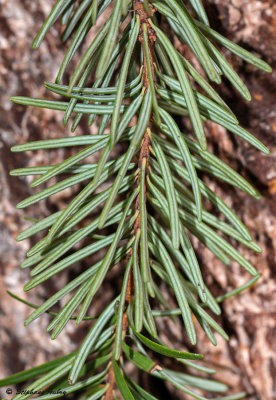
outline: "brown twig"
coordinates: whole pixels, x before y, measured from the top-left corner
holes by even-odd
[[[143,85],[145,92],[149,87],[149,75],[146,60],[143,38],[143,24],[145,24],[147,28],[148,38],[148,44],[150,56],[150,63],[151,71],[154,81],[156,77],[154,65],[154,44],[156,40],[156,35],[149,22],[149,18],[152,17],[156,10],[149,2],[149,12],[146,11],[142,2],[138,0],[134,0],[134,7],[135,13],[139,16],[140,26],[139,40],[141,43],[143,51]],[[137,181],[138,187],[140,184],[140,178],[143,159],[146,159],[146,167],[145,176],[147,177],[149,169],[150,144],[150,140],[151,118],[150,119],[149,125],[145,133],[142,144],[139,156],[138,170]],[[135,237],[140,227],[140,195],[138,195],[136,202],[136,210],[138,211],[138,215],[134,227],[134,233]],[[145,185],[144,189],[146,198],[147,189],[146,178],[145,180]]]
[[[156,10],[149,2],[149,10],[145,11],[143,3],[139,0],[134,0],[134,7],[135,13],[139,16],[140,26],[139,40],[142,46],[143,54],[143,86],[145,91],[149,89],[149,73],[147,65],[143,37],[143,25],[145,24],[147,29],[148,43],[150,59],[150,63],[151,73],[155,81],[156,77],[155,75],[154,60],[154,46],[156,39],[156,35],[149,22],[149,19],[152,17]],[[144,191],[146,200],[147,196],[147,178],[149,171],[150,143],[150,134],[152,121],[152,114],[150,117],[149,125],[145,132],[140,151],[138,165],[137,184],[139,188],[140,184],[141,170],[142,168],[143,160],[146,160],[145,178]],[[140,210],[140,194],[138,194],[136,201],[135,208],[138,213],[134,226],[134,236],[136,236],[141,227]],[[131,270],[130,278],[133,282],[133,275]]]
[[[112,362],[111,361],[110,365],[107,378],[107,382],[109,385],[106,392],[104,397],[105,399],[106,400],[113,400],[114,396],[113,397],[113,392],[115,385],[115,378],[113,366]]]
[[[155,80],[154,58],[154,44],[156,40],[156,35],[149,22],[149,18],[152,17],[156,10],[150,3],[149,5],[150,13],[147,13],[145,10],[142,2],[138,0],[134,0],[134,8],[135,12],[139,17],[140,22],[140,26],[139,41],[141,42],[144,56],[143,59],[143,86],[147,89],[149,85],[147,65],[146,64],[145,52],[143,40],[143,24],[146,24],[148,36],[148,43],[150,55],[150,61],[153,78]]]
[[[143,52],[143,85],[145,92],[149,87],[149,81],[143,39],[143,24],[146,24],[148,36],[148,43],[150,55],[150,62],[151,70],[154,80],[156,79],[154,64],[154,45],[156,38],[155,32],[150,25],[149,20],[156,10],[150,3],[149,6],[149,13],[144,10],[143,3],[139,0],[135,0],[133,1],[135,13],[139,16],[140,24],[139,40],[142,46]],[[150,144],[151,116],[149,125],[145,132],[140,151],[138,164],[137,185],[140,186],[140,179],[143,160],[146,159],[146,165],[145,176],[147,177],[149,170]],[[105,395],[105,400],[113,400],[113,392],[115,384],[115,380],[113,367],[111,362],[108,374],[107,381],[109,385]],[[133,272],[131,268],[127,284],[125,304],[125,308],[126,310],[131,301],[134,291],[134,283]],[[136,220],[134,226],[134,235],[135,237],[140,229],[140,194],[138,194],[135,206],[136,211],[138,211]],[[127,312],[125,311],[123,315],[123,321],[122,334],[123,336],[127,333],[128,325]],[[147,179],[145,179],[144,191],[146,200],[147,186]],[[132,255],[132,249],[130,249],[127,256],[127,262]]]

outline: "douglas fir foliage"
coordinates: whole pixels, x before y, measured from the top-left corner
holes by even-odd
[[[204,356],[166,347],[160,337],[156,317],[182,318],[184,334],[191,346],[197,343],[194,321],[199,324],[212,344],[216,345],[215,331],[227,341],[227,334],[210,315],[220,315],[219,303],[253,284],[260,278],[258,272],[224,237],[229,236],[256,252],[261,251],[242,222],[217,194],[197,176],[202,171],[257,198],[259,194],[244,178],[207,150],[203,122],[210,120],[242,138],[266,154],[268,149],[239,125],[236,117],[207,80],[219,84],[224,75],[244,99],[250,100],[249,91],[217,47],[222,46],[246,61],[269,73],[271,68],[264,62],[224,37],[212,29],[200,0],[190,0],[189,4],[181,0],[148,1],[108,0],[58,0],[33,42],[33,47],[38,48],[49,29],[60,18],[64,27],[62,42],[70,42],[54,84],[46,81],[46,88],[59,96],[61,100],[48,100],[13,96],[12,101],[18,104],[64,111],[64,126],[73,115],[72,132],[76,129],[82,117],[88,114],[88,125],[95,123],[98,128],[97,135],[72,136],[17,145],[12,148],[14,152],[57,149],[72,146],[76,148],[75,154],[59,164],[18,169],[11,172],[12,176],[37,176],[30,186],[37,187],[58,175],[58,180],[19,203],[17,208],[24,208],[81,182],[81,190],[64,209],[35,222],[18,236],[19,241],[44,231],[44,237],[30,249],[21,268],[32,267],[30,281],[23,287],[27,292],[87,257],[104,249],[104,257],[84,270],[40,306],[28,305],[34,309],[24,324],[29,324],[44,313],[54,316],[47,329],[55,339],[71,319],[80,324],[84,319],[91,328],[81,345],[75,352],[2,380],[1,386],[22,383],[25,391],[15,396],[15,400],[31,398],[36,391],[39,399],[56,399],[66,393],[67,398],[86,400],[122,398],[126,400],[151,400],[156,399],[127,375],[125,367],[130,362],[137,368],[162,380],[168,381],[179,390],[196,399],[205,399],[195,388],[203,389],[208,398],[216,398],[214,392],[225,392],[228,388],[222,383],[187,373],[186,367],[205,373],[216,372],[197,362]],[[245,285],[215,299],[205,284],[190,239],[190,234],[198,238],[222,263],[229,265],[233,259],[252,276]],[[100,315],[89,317],[88,312],[94,297],[111,269],[119,263],[122,275],[121,291]],[[86,49],[69,81],[64,81],[64,74],[74,56],[78,55],[87,35],[97,22],[101,28]],[[191,49],[205,73],[206,79],[175,49],[171,40],[174,36]],[[164,367],[161,356],[155,363],[156,353],[173,358],[179,365],[176,371]],[[188,116],[192,127],[192,137],[180,129],[178,116]],[[159,287],[162,280],[178,307],[172,309]],[[51,307],[69,294],[69,299],[58,313],[51,312]],[[96,152],[100,154],[98,164],[84,163],[85,159]],[[203,208],[209,201],[219,212],[221,219]],[[240,399],[247,395],[240,393],[222,399]],[[122,154],[115,159],[112,152],[116,145]],[[99,213],[94,220],[88,219],[95,210]],[[86,238],[86,245],[74,247]]]

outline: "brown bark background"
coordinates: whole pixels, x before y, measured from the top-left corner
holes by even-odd
[[[64,151],[21,153],[11,153],[9,149],[12,145],[40,139],[60,137],[70,134],[68,129],[62,129],[62,113],[48,110],[29,109],[12,104],[9,100],[10,95],[22,95],[36,97],[44,96],[43,81],[48,80],[53,81],[65,51],[65,46],[59,42],[60,25],[52,29],[38,51],[31,51],[31,42],[54,1],[36,0],[0,0],[0,92],[1,96],[0,147],[1,200],[0,215],[0,242],[1,264],[0,300],[1,348],[0,373],[2,377],[39,364],[71,351],[77,347],[87,330],[87,324],[77,328],[70,322],[61,336],[52,342],[45,330],[48,324],[48,316],[43,316],[26,328],[22,324],[31,311],[27,307],[10,298],[6,292],[8,290],[38,305],[71,277],[67,270],[56,278],[25,294],[22,288],[28,279],[29,271],[18,268],[27,250],[33,244],[32,240],[16,243],[15,236],[30,224],[23,219],[27,216],[35,218],[47,215],[67,202],[72,193],[67,191],[42,203],[23,210],[16,210],[15,205],[34,191],[29,188],[30,179],[10,177],[9,170],[20,167],[56,163],[64,158]],[[242,125],[252,132],[270,148],[271,156],[267,157],[240,140],[213,125],[208,125],[208,147],[254,184],[264,197],[257,201],[220,183],[206,179],[243,220],[256,240],[264,248],[261,255],[254,254],[241,247],[242,252],[263,275],[256,286],[240,295],[226,301],[222,306],[223,312],[219,321],[231,338],[227,344],[217,336],[218,345],[214,348],[199,330],[198,350],[204,352],[206,362],[218,371],[215,377],[228,384],[232,392],[247,391],[249,400],[271,400],[276,398],[276,290],[275,277],[276,217],[276,174],[275,161],[276,145],[275,74],[264,74],[225,51],[226,56],[247,84],[252,94],[252,101],[247,103],[225,82],[219,90],[238,117]],[[232,40],[265,59],[275,68],[276,60],[276,3],[272,0],[213,0],[205,2],[212,26]],[[227,269],[212,256],[210,252],[195,242],[200,262],[204,271],[205,281],[216,296],[241,284],[250,278],[234,263]],[[158,398],[184,399],[188,397],[167,387],[158,395],[160,384],[141,376]],[[182,326],[170,326],[164,322],[164,334],[168,329],[175,346],[182,348]],[[112,282],[106,282],[105,292],[112,296]],[[89,131],[82,123],[77,132],[85,135]],[[2,397],[10,399],[12,395],[6,394],[4,388]],[[176,40],[175,45],[181,46]]]

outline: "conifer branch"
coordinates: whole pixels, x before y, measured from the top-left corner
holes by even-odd
[[[167,382],[195,399],[205,400],[193,387],[222,393],[229,389],[222,383],[185,372],[185,367],[210,374],[214,371],[198,363],[203,355],[167,347],[161,340],[155,318],[183,318],[185,341],[195,346],[197,339],[195,323],[202,329],[211,343],[216,346],[214,331],[227,341],[229,336],[211,315],[220,315],[220,302],[255,284],[260,276],[254,266],[225,239],[231,238],[257,252],[261,251],[240,219],[201,178],[203,173],[237,188],[258,199],[260,195],[254,187],[228,165],[207,150],[204,122],[210,120],[267,154],[269,150],[256,138],[240,126],[232,111],[207,80],[220,83],[223,74],[246,100],[250,99],[249,90],[212,42],[217,42],[246,61],[267,72],[272,70],[267,64],[213,30],[200,0],[191,0],[189,7],[177,0],[135,0],[131,3],[124,0],[97,0],[81,2],[58,0],[32,44],[36,49],[59,17],[65,25],[62,41],[71,40],[55,81],[45,83],[46,89],[61,97],[63,101],[15,97],[11,100],[18,104],[64,112],[64,126],[73,118],[72,131],[76,129],[82,118],[88,115],[88,125],[96,123],[98,135],[79,135],[27,143],[12,147],[13,152],[46,150],[68,147],[83,148],[59,164],[22,168],[10,172],[15,176],[36,176],[31,185],[35,187],[54,178],[56,182],[20,202],[17,207],[23,209],[77,184],[82,188],[63,209],[36,222],[18,236],[17,240],[27,239],[45,230],[44,237],[30,249],[21,267],[32,267],[31,278],[23,289],[30,290],[73,265],[104,250],[105,254],[39,306],[28,303],[34,309],[25,322],[26,326],[46,312],[53,317],[47,329],[55,340],[69,321],[95,320],[79,349],[68,355],[0,381],[1,386],[36,379],[28,386],[29,390],[59,388],[69,393],[77,393],[85,400],[114,399],[118,388],[124,400],[156,399],[125,374],[125,364],[129,361],[142,371]],[[233,259],[253,277],[241,286],[215,298],[207,286],[190,239],[192,234],[227,267]],[[123,264],[121,290],[99,316],[90,317],[87,313],[109,272],[119,261]],[[86,49],[69,81],[64,81],[64,74],[92,27],[112,3],[112,11]],[[159,22],[160,16],[167,21],[172,33],[193,52],[206,74],[205,79],[174,46]],[[178,370],[165,368],[162,359],[157,363],[153,360],[155,352],[163,357],[172,357],[179,365]],[[191,119],[192,136],[175,119],[175,115]],[[71,296],[57,314],[50,311],[53,306],[67,295]],[[160,288],[160,281],[176,303],[173,308]],[[101,154],[96,164],[83,161],[95,153]],[[244,398],[245,393],[225,397],[229,400]],[[121,155],[115,159],[112,152],[116,145]],[[52,399],[58,397],[45,393],[39,399]],[[216,212],[207,212],[207,201],[213,206]],[[28,399],[30,395],[16,395],[15,400]],[[84,239],[88,245],[80,245]]]

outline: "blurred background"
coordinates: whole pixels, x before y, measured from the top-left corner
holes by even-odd
[[[205,179],[237,213],[247,226],[255,240],[264,248],[261,255],[254,254],[241,246],[239,250],[251,261],[262,274],[262,278],[249,290],[224,302],[222,315],[219,321],[231,337],[228,344],[217,336],[218,345],[214,348],[198,330],[199,343],[197,350],[202,351],[209,366],[218,370],[216,377],[229,385],[232,391],[247,391],[251,400],[276,400],[276,283],[275,279],[276,221],[276,169],[275,164],[276,142],[276,71],[276,5],[274,0],[211,0],[204,2],[211,22],[211,26],[235,42],[258,55],[274,67],[274,74],[265,74],[239,60],[225,51],[225,55],[246,83],[252,95],[252,101],[247,103],[225,82],[218,90],[236,114],[242,125],[271,149],[271,156],[267,157],[237,138],[211,123],[206,124],[209,148],[256,186],[264,198],[257,201],[218,182]],[[76,328],[72,321],[58,339],[51,341],[45,330],[49,322],[48,316],[43,316],[25,329],[23,322],[30,313],[29,308],[13,299],[7,294],[8,290],[29,301],[39,304],[60,287],[70,278],[70,272],[65,271],[56,278],[26,294],[22,288],[28,279],[29,271],[18,268],[33,241],[15,242],[16,235],[30,224],[23,217],[40,218],[65,205],[72,194],[70,190],[24,210],[16,210],[15,206],[19,201],[33,193],[29,187],[30,179],[9,177],[9,171],[15,168],[61,162],[65,155],[63,151],[22,153],[11,153],[9,149],[12,145],[34,140],[61,137],[72,133],[62,127],[63,114],[55,111],[26,108],[12,104],[9,100],[10,95],[20,95],[36,97],[47,96],[42,82],[54,80],[66,48],[58,39],[62,28],[58,23],[49,33],[38,51],[31,50],[31,43],[42,22],[50,11],[53,0],[0,0],[0,113],[0,173],[1,177],[0,238],[1,267],[0,298],[0,338],[1,346],[0,373],[2,377],[39,364],[76,349],[88,328],[86,324]],[[201,245],[194,241],[207,284],[215,295],[219,295],[247,281],[250,277],[234,263],[227,269]],[[146,386],[150,386],[159,399],[186,399],[185,395],[145,377],[140,377]],[[169,337],[176,347],[182,347],[182,325],[171,326]],[[193,56],[175,39],[175,46],[193,60]],[[75,134],[86,134],[90,131],[82,122]],[[112,294],[112,281],[106,283],[105,292]],[[13,398],[4,391],[2,397]],[[169,328],[164,325],[164,333]]]

